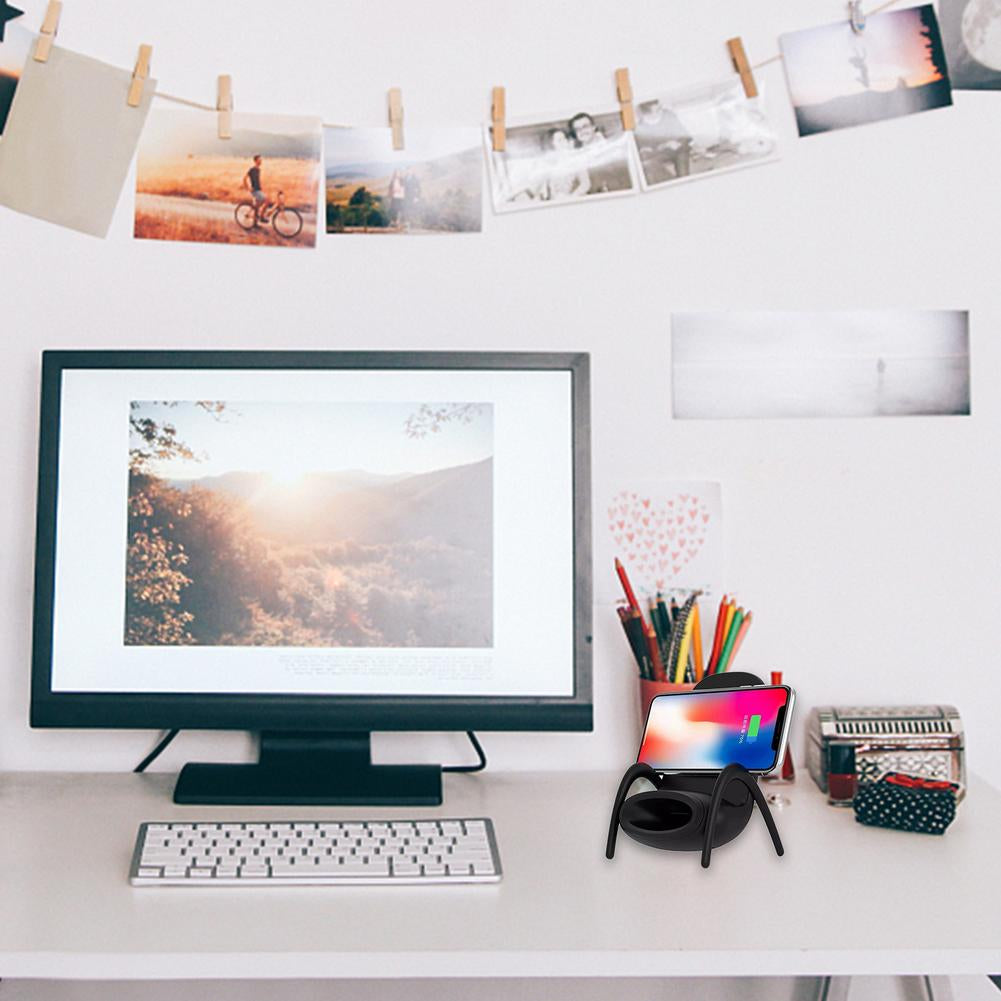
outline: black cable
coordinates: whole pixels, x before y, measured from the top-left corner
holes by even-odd
[[[179,733],[178,729],[167,730],[165,735],[156,745],[151,751],[133,770],[134,773],[142,773],[160,755]]]
[[[441,769],[443,773],[474,773],[484,770],[487,765],[487,759],[484,751],[474,732],[470,730],[466,734],[477,754],[478,763],[474,765],[465,765],[445,766]],[[179,733],[178,729],[168,730],[165,735],[142,761],[132,770],[136,773],[142,773],[160,755]]]
[[[478,758],[478,764],[472,765],[443,766],[441,770],[444,773],[473,773],[481,771],[485,769],[487,765],[487,759],[485,753],[474,732],[469,729],[466,734],[473,747],[476,751]]]

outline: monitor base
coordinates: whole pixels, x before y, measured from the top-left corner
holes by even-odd
[[[182,804],[279,805],[437,806],[442,803],[441,769],[439,765],[372,765],[370,751],[370,733],[321,734],[265,734],[261,735],[260,761],[256,764],[223,764],[189,763],[182,770],[175,785],[173,801]]]

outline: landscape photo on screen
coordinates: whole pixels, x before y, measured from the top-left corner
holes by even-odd
[[[779,40],[800,136],[903,116],[952,104],[951,88],[941,34],[932,4],[869,15],[863,31],[854,33],[847,18],[832,24],[785,34]]]
[[[492,198],[495,211],[501,212],[577,203],[586,200],[634,193],[638,188],[632,156],[630,133],[623,129],[620,112],[598,113],[580,111],[563,116],[539,116],[542,120],[506,127],[505,151],[493,151],[491,128],[485,128],[485,140],[490,168]]]
[[[0,135],[3,132],[17,86],[30,51],[31,44],[37,37],[26,29],[14,24],[7,24],[0,47]]]
[[[634,135],[640,163],[640,176],[645,190],[676,182],[709,175],[766,161],[775,156],[776,137],[767,119],[760,98],[747,98],[738,76],[734,77],[656,95],[637,103]]]
[[[486,648],[493,644],[493,404],[481,402],[268,402],[132,401],[129,412],[128,505],[124,640],[126,646],[174,646]]]
[[[939,0],[938,12],[949,68],[953,89],[1001,89],[1001,0]]]
[[[326,229],[328,233],[409,234],[480,232],[482,227],[482,157],[478,127],[407,129],[404,150],[393,150],[391,128],[327,127],[324,131],[326,190]]]
[[[218,138],[218,114],[167,110],[150,114],[138,151],[134,236],[143,239],[289,247],[315,247],[320,169],[321,130],[319,120],[301,117],[237,113],[232,116],[232,139]]]

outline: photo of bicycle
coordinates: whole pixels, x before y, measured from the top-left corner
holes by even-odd
[[[197,112],[161,111],[151,115],[138,154],[135,237],[148,239],[312,248],[316,244],[321,138],[319,123],[313,119],[239,114],[234,116],[232,139],[219,140],[214,117]]]

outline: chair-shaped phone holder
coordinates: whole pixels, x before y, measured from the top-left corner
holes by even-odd
[[[731,763],[718,773],[660,774],[647,764],[637,763],[628,768],[619,786],[612,811],[605,856],[613,859],[618,828],[639,843],[664,850],[701,851],[702,868],[709,868],[712,849],[732,841],[744,830],[757,803],[778,856],[784,855],[784,850],[770,810],[755,777],[741,765]],[[697,686],[696,690],[739,687],[764,683],[754,675],[743,672],[707,675]],[[655,786],[654,790],[627,797],[634,782],[643,777]]]

